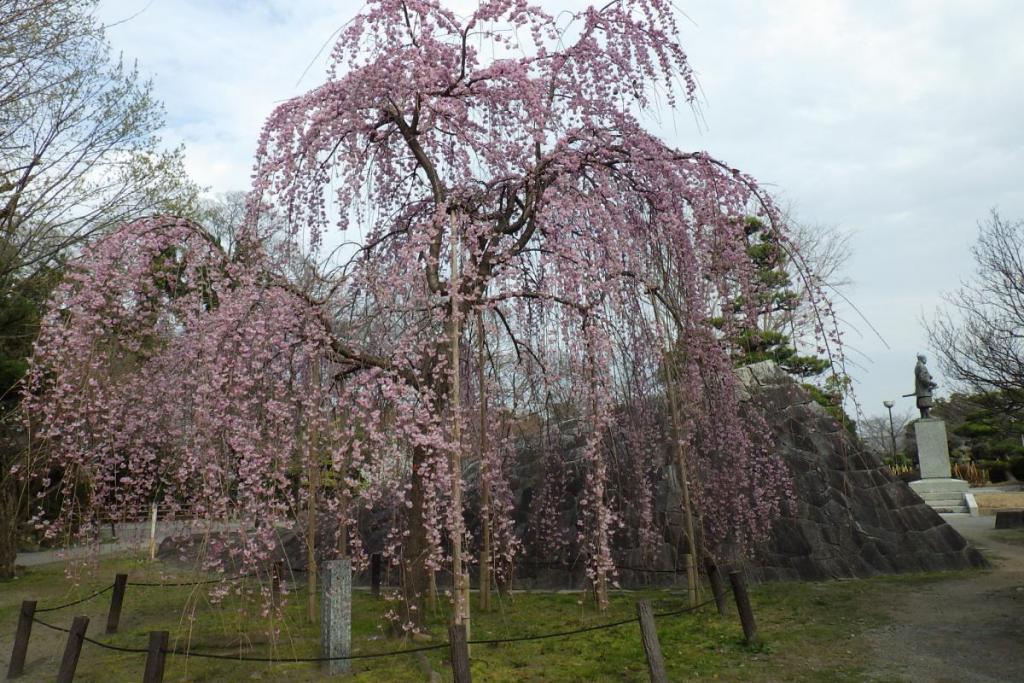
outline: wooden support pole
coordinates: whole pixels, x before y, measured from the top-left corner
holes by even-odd
[[[158,508],[155,502],[151,504],[150,515],[150,527],[149,550],[149,560],[154,562],[156,553],[156,532]]]
[[[371,590],[373,597],[377,598],[380,597],[380,593],[382,568],[382,557],[381,553],[373,553],[371,556]]]
[[[326,657],[346,657],[351,655],[351,591],[352,585],[351,562],[348,557],[324,562],[321,580],[321,643],[322,655]],[[346,674],[350,669],[351,663],[349,659],[332,659],[324,663],[324,668],[329,675]]]
[[[458,588],[462,596],[462,606],[463,612],[460,619],[466,624],[467,639],[471,637],[470,614],[469,606],[470,592],[470,576],[468,572],[464,572],[459,578],[458,584]]]
[[[465,623],[457,623],[449,626],[449,638],[452,670],[454,683],[472,683],[469,657],[466,628]]]
[[[320,484],[320,471],[319,464],[312,455],[313,460],[308,465],[307,519],[306,536],[308,596],[307,605],[307,620],[314,625],[317,621],[317,591],[318,570],[316,554],[317,516],[317,503]]]
[[[651,683],[668,683],[668,679],[657,633],[653,613],[649,601],[641,600],[636,603],[636,607],[643,645],[646,655]]]
[[[684,562],[686,570],[688,596],[691,607],[696,606],[699,601],[699,580],[694,559],[694,545],[690,541],[690,552],[684,554]]]
[[[490,483],[490,476],[487,459],[487,395],[485,377],[485,332],[483,322],[482,311],[478,309],[476,313],[478,352],[477,362],[479,403],[479,465],[480,511],[482,519],[481,547],[479,561],[479,605],[481,610],[487,611],[491,609],[492,561],[491,500]]]
[[[758,643],[757,629],[742,573],[738,571],[732,571],[729,575],[743,630],[746,643],[749,645],[754,645]]]
[[[271,590],[271,603],[274,608],[279,607],[279,599],[281,591],[281,586],[282,576],[285,572],[284,566],[282,561],[278,560],[273,563],[270,568]]]
[[[143,683],[163,683],[165,664],[169,640],[169,631],[154,631],[149,633],[149,639],[147,655],[143,679]]]
[[[105,633],[112,634],[117,632],[128,577],[127,574],[116,574],[106,625]]]
[[[76,668],[84,641],[84,637],[89,623],[89,618],[85,616],[76,616],[73,620],[68,636],[66,645],[61,662],[57,678],[57,683],[73,683]]]
[[[435,615],[439,609],[439,601],[436,577],[436,570],[430,569],[428,577],[428,598],[430,609]]]
[[[12,679],[19,677],[24,673],[24,665],[37,602],[33,600],[26,600],[22,603],[10,661],[8,669],[7,678]]]
[[[727,615],[727,602],[725,592],[725,587],[721,572],[715,563],[709,557],[706,561],[706,570],[717,607],[719,615],[723,616]]]

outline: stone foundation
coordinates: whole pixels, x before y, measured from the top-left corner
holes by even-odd
[[[763,412],[774,433],[775,447],[792,471],[797,502],[796,509],[775,524],[772,538],[755,559],[753,573],[763,579],[802,580],[861,577],[900,572],[962,569],[986,566],[985,559],[952,528],[910,486],[893,476],[879,458],[865,451],[857,439],[822,408],[794,380],[769,362],[740,369],[752,403]],[[967,484],[963,481],[943,479],[936,489],[945,495]]]

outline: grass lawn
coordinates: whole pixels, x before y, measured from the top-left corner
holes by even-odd
[[[764,645],[754,648],[745,647],[734,608],[726,618],[719,617],[712,604],[699,612],[660,619],[657,626],[670,680],[771,681],[857,681],[863,678],[864,647],[858,634],[883,620],[880,607],[888,593],[910,583],[952,577],[948,573],[822,583],[772,584],[754,587],[750,594]],[[118,634],[103,635],[110,593],[68,609],[36,615],[42,620],[67,628],[76,613],[90,616],[88,636],[117,646],[145,648],[150,630],[170,630],[172,646],[203,652],[252,656],[305,657],[318,655],[318,632],[305,621],[306,593],[301,586],[287,598],[276,643],[271,643],[269,618],[262,615],[259,602],[233,595],[218,604],[210,603],[210,586],[156,588],[128,586]],[[492,682],[647,681],[646,667],[638,627],[633,622],[616,628],[538,641],[472,647],[473,680]],[[473,612],[472,638],[501,638],[568,630],[632,617],[638,597],[650,598],[656,613],[681,608],[685,599],[678,591],[652,591],[615,593],[611,608],[601,615],[577,593],[517,593],[489,613]],[[0,585],[0,664],[6,672],[20,601],[35,598],[42,609],[84,596],[112,582],[116,572],[128,572],[130,581],[175,581],[185,576],[180,572],[129,557],[102,560],[74,585],[65,580],[61,564],[30,568],[22,577]],[[166,681],[322,681],[317,664],[270,664],[168,656]],[[353,653],[381,652],[445,642],[446,613],[431,615],[428,642],[406,642],[385,636],[383,614],[392,604],[357,590],[353,599]],[[85,643],[75,681],[140,681],[146,655],[114,652]],[[34,625],[24,680],[53,680],[67,635]],[[423,681],[427,678],[415,655],[353,661],[353,681]],[[450,681],[446,649],[424,653],[432,668]]]

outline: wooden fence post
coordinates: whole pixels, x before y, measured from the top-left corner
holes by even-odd
[[[729,575],[746,642],[749,645],[754,645],[758,643],[757,629],[749,599],[741,572],[737,571],[732,571]]]
[[[73,683],[76,668],[84,641],[84,637],[89,623],[89,618],[85,616],[76,616],[73,620],[68,636],[66,645],[61,662],[57,678],[57,683]]]
[[[351,593],[352,579],[350,558],[343,558],[322,563],[321,590],[321,646],[323,657],[348,657],[351,653]],[[332,659],[323,663],[329,675],[345,673],[350,670],[351,662],[347,659]]]
[[[464,623],[459,624],[452,624],[449,628],[449,638],[452,670],[454,683],[472,683],[466,628]]]
[[[127,582],[127,574],[116,574],[106,625],[105,633],[110,634],[116,633],[119,625],[119,620],[122,608],[123,600]]]
[[[642,641],[647,660],[651,683],[668,683],[668,679],[657,633],[653,613],[649,601],[641,600],[636,603],[636,610],[641,631]]]
[[[21,676],[24,672],[24,665],[37,602],[33,600],[26,600],[22,603],[10,661],[7,676],[8,680]]]
[[[169,632],[165,631],[150,632],[147,655],[143,679],[143,683],[163,683],[166,656],[169,640]]]
[[[381,553],[373,553],[371,556],[371,590],[372,594],[375,598],[380,596],[381,576],[381,571],[382,557]]]
[[[716,564],[709,558],[706,560],[706,570],[711,586],[719,615],[724,616],[727,614],[727,603],[724,582],[720,571]]]

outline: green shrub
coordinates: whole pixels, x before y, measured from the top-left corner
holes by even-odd
[[[989,480],[992,483],[1002,483],[1008,481],[1008,468],[1003,464],[997,464],[987,469]]]
[[[1001,483],[1008,480],[1008,471],[1011,464],[1004,460],[981,460],[976,463],[978,468],[987,472],[988,480],[992,483]]]
[[[1020,481],[1024,481],[1024,457],[1020,457],[1011,461],[1009,469],[1013,476]]]
[[[980,468],[980,462],[990,458],[990,448],[988,443],[983,442],[973,444],[970,446],[972,459],[978,462]]]
[[[1019,457],[1024,456],[1024,447],[1017,438],[1007,438],[997,442],[991,446],[991,457],[997,458],[1001,460],[1009,460],[1015,457]]]

